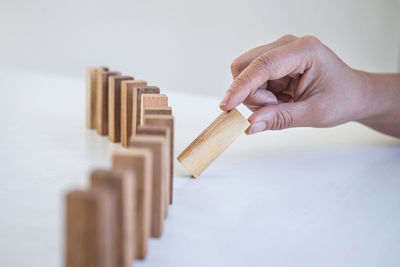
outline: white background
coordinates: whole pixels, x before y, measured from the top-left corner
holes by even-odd
[[[310,34],[317,36],[332,49],[351,66],[369,71],[388,72],[399,71],[399,56],[400,0],[341,0],[337,1],[297,0],[285,0],[273,1],[261,0],[231,1],[213,0],[192,1],[188,0],[95,1],[72,0],[68,1],[38,0],[0,0],[0,65],[82,77],[86,65],[105,65],[128,74],[132,74],[138,79],[144,79],[167,90],[196,92],[202,94],[221,96],[231,82],[230,65],[233,59],[250,48],[271,42],[283,35],[289,33],[300,36]]]

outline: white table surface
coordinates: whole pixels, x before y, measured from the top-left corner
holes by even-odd
[[[400,266],[400,141],[383,135],[354,123],[330,129],[310,129],[300,128],[241,137],[197,179],[188,178],[188,173],[175,161],[174,203],[171,207],[162,238],[150,240],[147,260],[133,262],[137,266],[283,266]],[[0,72],[0,175],[0,266],[63,266],[63,196],[68,189],[87,186],[89,171],[96,167],[109,167],[112,152],[121,147],[85,128],[85,87],[84,76],[79,80],[2,68]],[[161,88],[168,95],[176,120],[175,157],[219,114],[218,99],[177,93]]]

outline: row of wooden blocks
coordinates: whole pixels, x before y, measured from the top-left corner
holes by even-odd
[[[123,76],[118,72],[111,72],[105,67],[87,69],[87,127],[96,129],[100,135],[107,135],[112,142],[121,142],[126,149],[112,153],[112,169],[97,169],[90,174],[90,188],[86,190],[72,190],[66,194],[66,225],[65,262],[67,267],[99,266],[104,267],[120,266],[125,267],[131,266],[134,259],[145,259],[147,252],[147,242],[150,237],[160,237],[163,232],[163,223],[168,215],[168,208],[173,199],[173,155],[174,121],[167,96],[160,93],[159,87],[148,86],[145,81],[134,80],[133,77]]]

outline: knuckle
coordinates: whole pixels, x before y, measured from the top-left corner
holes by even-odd
[[[282,41],[288,41],[292,40],[297,39],[297,37],[291,34],[287,34],[283,36],[280,38]]]
[[[301,41],[305,46],[313,48],[317,48],[321,46],[321,41],[317,38],[315,36],[309,35],[307,35],[300,38]]]
[[[236,58],[236,60],[235,58],[231,64],[231,71],[234,76],[235,76],[239,75],[244,68],[243,69],[243,65],[242,62],[240,58]]]
[[[271,128],[273,130],[280,130],[290,128],[293,124],[293,118],[290,113],[286,110],[285,109],[281,109],[274,112],[276,113],[274,114],[272,123]]]
[[[270,70],[272,67],[274,63],[275,59],[274,55],[271,53],[267,53],[257,58],[253,61],[253,65],[254,64],[259,67],[263,69]]]

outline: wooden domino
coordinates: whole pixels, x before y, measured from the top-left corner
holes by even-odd
[[[148,107],[144,109],[144,115],[172,115],[172,111],[171,107]]]
[[[152,207],[152,190],[153,184],[152,151],[144,148],[130,148],[132,149],[114,152],[112,159],[112,165],[114,169],[122,169],[134,173],[136,182],[136,189],[134,193],[135,202],[134,210],[136,214],[136,218],[134,226],[135,228],[135,258],[144,259],[147,253],[147,243],[150,236]]]
[[[129,142],[132,132],[132,119],[133,107],[136,108],[136,103],[133,103],[133,94],[134,88],[138,87],[147,86],[147,82],[142,80],[128,80],[126,81],[122,81],[121,86],[121,143],[123,147],[128,147]]]
[[[116,203],[115,232],[116,233],[115,240],[116,244],[114,249],[116,253],[117,262],[117,266],[130,267],[134,256],[134,231],[133,227],[134,221],[134,201],[133,194],[135,186],[135,181],[131,172],[127,172],[112,170],[94,170],[91,175],[91,188],[108,190],[114,194]]]
[[[170,131],[169,127],[165,126],[150,126],[146,125],[144,126],[139,126],[137,129],[137,135],[152,136],[161,136],[165,138],[167,144],[166,145],[168,152],[167,150],[168,159],[166,159],[167,163],[171,161],[170,154],[170,143],[169,145],[170,139]],[[165,194],[164,205],[164,218],[167,218],[168,214],[168,207],[170,196],[169,186],[171,177],[168,174],[167,179],[167,181],[163,190],[164,190]],[[168,170],[167,168],[167,173],[170,174],[169,170],[170,166],[171,165],[167,164]]]
[[[115,228],[115,199],[112,193],[107,190],[94,190],[92,189],[88,191],[78,190],[70,191],[66,196],[66,201],[65,228],[66,232],[65,241],[65,266],[68,267],[110,267],[117,266],[114,250]]]
[[[152,188],[153,192],[152,197],[152,210],[151,233],[151,237],[161,237],[163,230],[163,221],[165,212],[163,200],[165,200],[165,192],[164,190],[167,177],[166,175],[167,165],[166,159],[167,157],[166,141],[165,138],[158,136],[144,136],[135,136],[131,137],[130,143],[130,147],[137,148],[146,148],[152,150],[153,160],[152,165],[153,181]]]
[[[234,109],[228,112],[224,112],[213,121],[189,146],[178,156],[178,160],[194,177],[198,177],[214,160],[248,128],[250,124],[246,118],[236,109]]]
[[[97,80],[97,76],[100,71],[106,71],[109,69],[105,67],[88,67],[86,71],[87,93],[86,102],[87,100],[86,124],[87,128],[92,129],[96,128],[96,100]]]
[[[108,131],[108,90],[109,86],[108,85],[109,77],[121,75],[121,73],[119,72],[100,71],[97,77],[96,104],[96,126],[98,134],[103,135],[107,135]]]
[[[160,93],[160,89],[158,87],[154,86],[146,86],[142,87],[136,87],[133,92],[133,107],[134,107],[132,111],[132,136],[136,134],[136,128],[140,125],[141,113],[141,98],[142,100],[141,95],[144,94],[158,94]]]
[[[169,182],[169,203],[172,204],[173,200],[173,181],[174,167],[173,163],[174,155],[174,117],[171,115],[145,115],[145,125],[163,126],[167,126],[170,130],[170,141],[169,143],[170,147],[169,151],[170,155],[170,163],[169,161],[170,166],[169,171],[170,171],[169,176],[170,177]]]
[[[109,79],[108,102],[108,134],[110,142],[120,142],[121,138],[121,85],[122,81],[133,80],[133,77],[127,76],[110,76]]]
[[[140,125],[144,125],[144,119],[145,109],[149,107],[168,107],[168,97],[164,94],[142,94],[141,97],[141,105],[140,112],[141,114]]]

